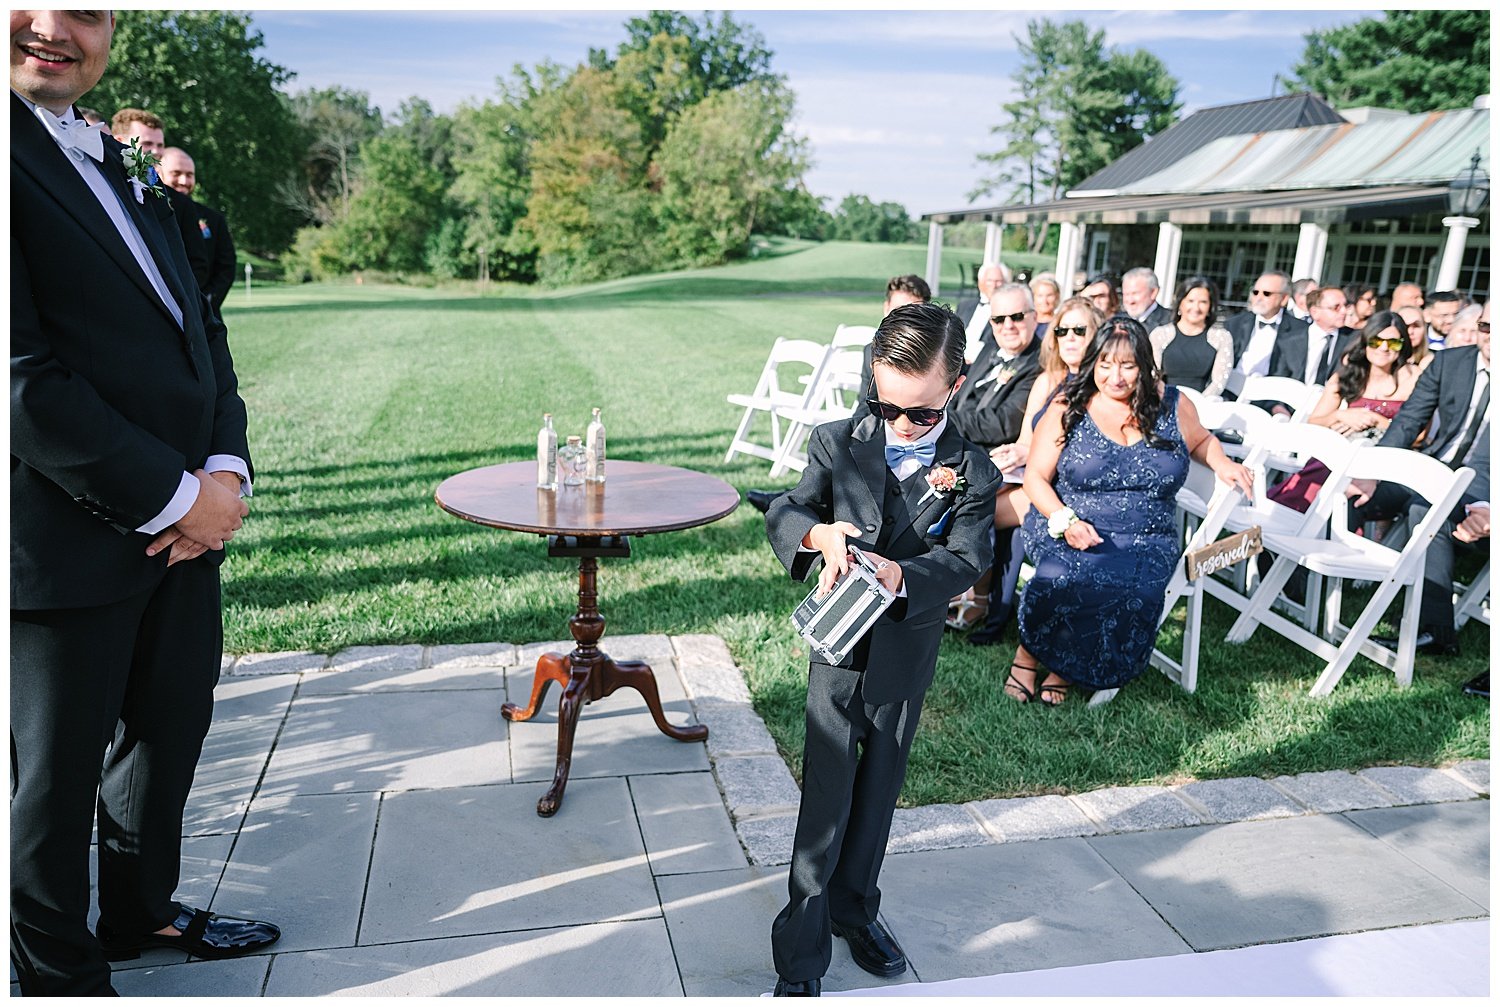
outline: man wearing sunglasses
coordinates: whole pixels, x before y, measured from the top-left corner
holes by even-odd
[[[1277,270],[1260,275],[1250,292],[1247,310],[1237,313],[1225,320],[1224,325],[1231,335],[1234,352],[1234,369],[1244,376],[1269,374],[1275,350],[1307,331],[1308,323],[1296,317],[1288,307],[1291,285],[1290,276]]]
[[[771,547],[795,579],[805,580],[821,553],[820,591],[829,591],[849,567],[848,543],[855,538],[896,600],[839,666],[811,661],[807,694],[807,732],[803,757],[803,789],[788,880],[789,900],[771,927],[777,996],[817,996],[831,959],[833,935],[845,938],[857,965],[884,978],[907,971],[902,948],[878,920],[881,895],[877,881],[925,691],[933,678],[948,600],[972,585],[991,562],[990,531],[1000,475],[983,450],[961,437],[943,410],[965,383],[962,373],[965,330],[957,315],[940,305],[925,303],[896,308],[882,322],[873,341],[873,386],[868,412],[815,428],[808,444],[808,465],[796,487],[773,502],[766,518]]]
[[[1312,321],[1278,340],[1272,354],[1269,373],[1273,376],[1289,376],[1310,385],[1323,385],[1337,367],[1342,350],[1355,331],[1342,325],[1347,307],[1347,300],[1342,287],[1326,286],[1308,293],[1307,304]]]
[[[950,415],[959,431],[965,438],[988,449],[1016,442],[1024,420],[1022,413],[1032,386],[1040,372],[1039,343],[1034,337],[1037,323],[1031,291],[1024,284],[1008,283],[998,288],[990,301],[991,336],[970,368],[968,381],[956,392],[950,405]]]

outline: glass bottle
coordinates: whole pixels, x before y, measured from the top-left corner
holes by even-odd
[[[538,468],[537,485],[539,489],[556,489],[556,474],[558,450],[557,436],[550,413],[546,413],[537,440],[537,460]]]
[[[557,451],[558,465],[562,486],[583,486],[586,461],[585,456],[586,452],[578,435],[569,435],[566,441],[566,445]]]
[[[593,418],[586,430],[586,481],[593,483],[603,483],[605,479],[606,434],[599,407],[595,407],[592,412]]]

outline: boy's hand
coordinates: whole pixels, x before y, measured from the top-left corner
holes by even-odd
[[[904,572],[899,563],[887,559],[868,550],[864,550],[864,556],[876,566],[875,575],[878,581],[894,594],[899,592],[904,581]]]
[[[842,521],[832,524],[819,524],[810,529],[802,542],[805,547],[819,550],[825,563],[819,579],[819,596],[826,595],[843,575],[847,572],[849,560],[847,538],[857,537],[862,533],[858,527],[847,521]]]

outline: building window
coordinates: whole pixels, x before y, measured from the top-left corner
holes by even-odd
[[[1425,291],[1435,278],[1441,249],[1428,245],[1392,246],[1388,267],[1380,282],[1381,293],[1389,293],[1399,283],[1410,281],[1419,284]]]
[[[1488,300],[1489,292],[1489,247],[1472,245],[1466,248],[1459,274],[1458,289],[1466,293],[1471,299],[1478,296]]]

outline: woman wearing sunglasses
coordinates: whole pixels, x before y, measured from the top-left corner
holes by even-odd
[[[1324,392],[1308,421],[1331,429],[1350,438],[1379,438],[1413,391],[1422,370],[1414,362],[1406,323],[1399,313],[1384,311],[1374,314],[1350,346],[1337,370],[1328,380]],[[1267,494],[1272,500],[1305,513],[1330,471],[1318,459],[1312,459],[1298,472]]]
[[[1037,420],[1067,379],[1075,375],[1104,318],[1089,298],[1074,296],[1061,305],[1055,316],[1056,324],[1039,336],[1041,371],[1031,389],[1022,415],[1026,418],[1016,442],[991,449],[990,458],[1008,477],[997,494],[995,521],[997,568],[1005,583],[995,596],[997,619],[988,620],[993,571],[963,595],[952,600],[947,626],[963,632],[985,621],[984,632],[998,638],[1008,626],[1015,605],[1017,581],[1025,553],[1015,533],[1031,504],[1019,484]]]

